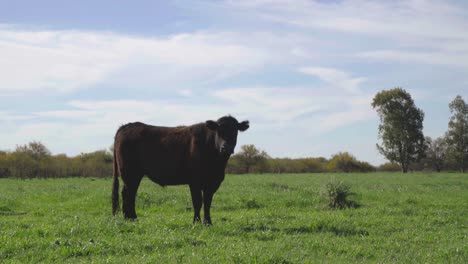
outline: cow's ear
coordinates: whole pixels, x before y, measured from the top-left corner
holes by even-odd
[[[249,127],[249,121],[245,120],[247,121],[244,121],[238,124],[238,130],[242,132],[243,131],[247,130]]]
[[[209,120],[205,122],[207,127],[211,130],[216,130],[218,129],[218,125],[217,122],[210,120]]]

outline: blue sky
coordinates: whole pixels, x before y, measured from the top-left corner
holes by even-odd
[[[252,126],[247,132],[240,134],[238,144],[254,144],[274,157],[328,157],[339,151],[349,151],[358,158],[378,165],[386,160],[376,151],[378,118],[370,104],[373,97],[380,90],[400,86],[411,93],[416,103],[426,114],[424,132],[426,136],[439,137],[446,131],[449,117],[448,103],[458,94],[468,100],[468,3],[464,1],[434,1],[430,0],[384,1],[350,0],[340,1],[272,0],[231,1],[21,1],[0,1],[0,149],[9,150],[33,140],[41,140],[54,153],[76,154],[110,147],[118,125],[137,120],[157,125],[186,125],[231,114],[240,120],[249,119]]]

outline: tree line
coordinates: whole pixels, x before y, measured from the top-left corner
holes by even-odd
[[[46,146],[40,142],[34,141],[24,145],[17,146],[15,150],[10,152],[0,151],[0,178],[12,177],[21,178],[52,178],[75,177],[110,177],[112,173],[112,166],[113,158],[111,150],[100,150],[88,153],[82,153],[76,156],[70,157],[64,154],[52,155]],[[379,171],[386,172],[401,171],[400,164],[389,162],[376,167],[367,162],[358,160],[355,156],[348,152],[340,152],[333,155],[328,159],[324,157],[295,158],[272,158],[264,151],[259,149],[253,145],[242,145],[239,152],[231,157],[226,168],[226,173],[231,174],[266,173],[280,174],[285,173],[323,173],[336,172],[353,173],[358,172],[362,173]],[[447,144],[445,140],[439,139],[433,140],[427,137],[425,141],[428,146],[426,150],[427,155],[419,161],[410,164],[409,171],[426,171],[457,170],[458,166],[456,160],[445,154],[447,150]]]
[[[52,155],[45,145],[36,141],[23,145],[17,146],[14,151],[0,151],[0,178],[14,177],[19,178],[52,178],[75,177],[97,177],[102,178],[112,176],[113,158],[111,150],[100,150],[88,153],[82,153],[76,156],[70,157],[64,154]],[[396,163],[389,162],[376,167],[367,162],[358,160],[355,156],[348,152],[340,152],[333,155],[328,159],[324,157],[295,158],[272,158],[264,151],[259,149],[253,145],[242,145],[239,152],[231,157],[226,168],[226,173],[231,174],[266,173],[280,174],[285,173],[322,173],[337,172],[352,173],[359,172],[363,173],[380,171],[386,172],[401,171],[401,166]],[[432,170],[436,171],[447,170],[456,170],[458,165],[455,161],[444,154],[447,149],[446,143],[440,139],[433,140],[426,137],[426,141],[430,147],[427,148],[427,156],[419,161],[411,164],[409,169],[413,171]]]
[[[112,165],[113,157],[111,152],[106,150],[100,150],[89,153],[83,153],[73,157],[69,157],[64,154],[52,155],[48,148],[40,142],[34,141],[24,145],[17,146],[15,150],[10,152],[4,151],[0,151],[0,178],[10,177],[25,178],[50,178],[73,177],[108,177],[112,175]]]
[[[73,157],[69,157],[64,154],[52,155],[49,149],[40,142],[34,141],[24,145],[20,145],[16,147],[14,151],[9,152],[5,151],[0,151],[0,178],[12,177],[21,178],[51,178],[74,177],[111,177],[113,168],[113,156],[111,150],[100,150],[89,153],[83,153]],[[261,151],[253,145],[243,145],[238,153],[231,157],[226,169],[226,173],[233,174],[260,173],[304,173],[327,172],[371,172],[377,170],[369,163],[357,160],[353,155],[347,152],[341,152],[334,155],[329,159],[321,157],[317,158],[299,158],[295,159],[287,158],[271,158],[265,151]]]
[[[238,153],[233,155],[230,159],[226,168],[226,172],[232,174],[261,173],[273,173],[277,174],[286,173],[313,173],[336,172],[371,172],[376,171],[376,168],[367,162],[357,160],[353,155],[348,152],[340,152],[334,155],[329,159],[322,157],[298,158],[294,159],[290,158],[271,158],[265,151],[257,149],[254,145],[243,145]]]

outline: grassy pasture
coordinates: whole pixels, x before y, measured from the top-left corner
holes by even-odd
[[[78,178],[50,180],[0,179],[0,263],[66,262],[71,263],[161,263],[314,263],[318,262],[443,263],[468,263],[468,174],[442,173],[412,173],[405,175],[398,173],[374,173],[368,174],[241,175],[229,175],[214,198],[212,211],[213,227],[192,224],[191,202],[187,186],[161,188],[147,180],[142,181],[137,200],[138,221],[124,221],[121,216],[112,218],[110,201],[111,179]],[[345,181],[357,195],[351,197],[361,205],[357,209],[329,210],[319,194],[331,177]]]

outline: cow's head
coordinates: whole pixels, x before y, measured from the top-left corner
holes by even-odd
[[[211,121],[213,120],[206,121],[206,126],[211,130],[216,132],[215,141],[215,147],[220,154],[227,156],[231,155],[234,151],[237,141],[238,131],[246,131],[249,127],[249,121],[244,121],[239,123],[234,117],[230,116],[225,116],[215,121]]]

